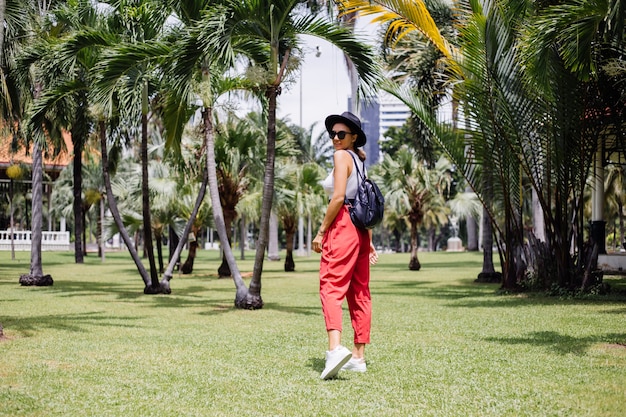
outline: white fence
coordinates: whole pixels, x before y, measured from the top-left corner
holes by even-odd
[[[43,231],[42,234],[42,251],[64,251],[71,250],[70,239],[70,234],[68,231],[62,232],[58,231],[54,232]],[[16,251],[31,251],[31,231],[15,230],[13,233],[13,244]],[[11,251],[11,232],[7,230],[8,231],[0,231],[0,251]]]

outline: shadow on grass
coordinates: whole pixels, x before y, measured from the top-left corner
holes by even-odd
[[[185,287],[177,290],[169,295],[145,295],[143,292],[143,281],[139,281],[136,286],[132,283],[125,284],[113,283],[109,283],[101,281],[84,281],[56,280],[54,286],[46,288],[51,293],[56,293],[63,297],[71,297],[107,294],[116,296],[120,300],[133,300],[143,298],[158,300],[167,298],[176,299],[180,296],[184,296],[188,297],[198,293],[207,291],[206,287],[198,286]]]
[[[467,268],[476,269],[480,271],[483,265],[482,260],[471,261],[464,258],[462,258],[451,256],[444,262],[443,261],[437,262],[427,260],[423,261],[418,255],[418,260],[420,260],[421,270],[445,269],[452,268]],[[383,270],[388,271],[407,271],[411,256],[407,255],[406,262],[398,263],[396,259],[394,262],[388,262],[379,260],[379,262],[376,266],[377,271]],[[415,271],[414,272],[419,273],[419,271]]]
[[[452,268],[461,268],[474,269],[480,271],[482,267],[482,262],[473,262],[465,260],[460,259],[458,260],[452,260],[449,262],[425,262],[421,264],[421,270],[443,269]]]
[[[147,295],[143,293],[143,289],[137,288],[132,284],[109,283],[100,281],[85,281],[57,280],[52,287],[25,287],[23,291],[33,291],[42,292],[63,298],[111,296],[122,302],[127,301],[133,302],[140,300],[145,307],[160,307],[180,309],[196,307],[221,309],[224,304],[223,300],[218,300],[207,297],[205,293],[224,293],[231,294],[234,301],[235,292],[234,288],[209,288],[199,285],[187,285],[179,289],[173,290],[172,294],[165,295],[161,294],[153,295]],[[93,299],[94,303],[107,304],[111,298]],[[19,286],[19,283],[0,282],[0,293],[3,286]],[[232,302],[229,307],[234,308]],[[8,302],[11,300],[2,300]],[[19,302],[22,300],[14,300]]]
[[[236,289],[232,287],[209,287],[201,285],[191,285],[187,282],[180,288],[173,288],[172,293],[167,295],[145,295],[142,288],[138,288],[134,283],[126,283],[95,281],[56,280],[54,285],[50,287],[35,287],[25,288],[25,291],[38,291],[64,298],[73,297],[87,297],[112,296],[121,301],[141,301],[145,307],[170,308],[174,309],[195,308],[199,307],[205,310],[200,315],[216,315],[238,310],[234,305]],[[306,315],[315,315],[319,313],[319,307],[304,307],[288,305],[283,305],[276,303],[265,303],[264,309],[272,310],[291,314]],[[20,283],[0,282],[0,293],[3,286],[19,286]],[[206,294],[226,294],[217,298],[208,298]],[[93,302],[105,304],[110,300],[104,299],[98,299]],[[140,285],[144,283],[140,281]]]
[[[460,284],[441,286],[436,281],[397,281],[381,280],[372,282],[372,291],[375,295],[401,297],[420,297],[448,301],[448,307],[467,308],[511,308],[519,306],[538,305],[544,306],[555,305],[571,305],[590,304],[611,306],[616,305],[622,305],[626,300],[626,294],[593,295],[577,298],[567,298],[551,297],[538,293],[498,294],[501,284],[478,283],[468,280]],[[606,311],[612,314],[626,314],[626,307]]]
[[[308,366],[315,371],[321,374],[325,367],[325,359],[316,357],[312,357],[314,358],[309,358],[309,362]],[[343,377],[342,378],[342,374],[341,370],[336,376],[325,381],[342,380],[347,380],[347,378]],[[344,371],[342,372],[347,372],[348,371]],[[322,381],[321,378],[320,381]]]
[[[6,329],[10,329],[20,334],[21,337],[30,337],[43,329],[49,329],[83,333],[92,332],[95,327],[120,327],[135,328],[140,327],[135,322],[142,319],[142,317],[122,316],[116,315],[114,316],[99,312],[91,312],[89,313],[66,314],[29,316],[16,318],[12,317],[7,317],[3,318],[3,325]]]
[[[271,310],[286,313],[292,314],[307,315],[317,315],[321,313],[321,307],[311,307],[289,306],[285,306],[275,303],[264,303],[263,309]]]
[[[582,337],[575,337],[564,335],[551,331],[544,331],[542,332],[535,332],[529,333],[527,337],[511,338],[506,337],[494,338],[486,338],[485,340],[502,344],[517,345],[525,345],[543,347],[561,355],[570,354],[574,354],[580,356],[585,355],[587,351],[592,345],[600,343],[608,344],[623,345],[626,352],[626,333],[613,333],[602,335]]]
[[[485,297],[493,297],[498,287],[499,289],[499,284],[476,284],[440,286],[434,287],[431,285],[438,285],[438,282],[430,281],[394,281],[384,280],[384,282],[380,281],[371,283],[377,294],[414,297],[414,296],[431,298],[436,299],[444,299],[454,300],[466,298]],[[375,284],[381,283],[380,288]]]

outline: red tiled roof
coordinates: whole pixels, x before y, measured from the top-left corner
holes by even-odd
[[[17,152],[13,153],[10,148],[10,137],[2,137],[0,140],[0,169],[6,168],[15,163],[23,163],[28,165],[32,165],[32,146],[27,156],[24,147],[20,148]],[[73,147],[70,134],[67,132],[63,132],[63,139],[65,143],[66,150],[60,152],[57,156],[53,158],[50,156],[46,157],[44,154],[44,169],[47,171],[60,171],[68,165],[72,161]]]

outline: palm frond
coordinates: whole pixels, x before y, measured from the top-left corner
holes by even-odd
[[[358,13],[364,16],[376,15],[372,22],[389,24],[385,37],[387,45],[393,45],[409,32],[416,30],[431,41],[446,57],[452,57],[455,53],[452,47],[439,31],[423,0],[342,0],[338,2],[342,14]]]

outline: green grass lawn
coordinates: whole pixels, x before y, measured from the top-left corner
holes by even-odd
[[[266,307],[255,312],[233,309],[234,285],[231,279],[217,279],[218,253],[200,250],[193,275],[173,277],[171,295],[143,296],[143,284],[128,254],[108,253],[104,264],[92,253],[83,265],[74,265],[72,253],[44,253],[44,273],[53,275],[54,287],[20,287],[19,275],[29,272],[30,253],[20,252],[12,261],[9,252],[0,252],[0,319],[6,339],[0,342],[0,416],[484,416],[626,416],[626,296],[615,291],[610,296],[563,299],[521,295],[497,295],[498,286],[473,283],[482,265],[482,253],[420,253],[422,271],[408,271],[409,254],[383,254],[372,271],[373,315],[372,343],[367,349],[368,373],[341,373],[336,380],[320,381],[327,341],[318,296],[318,256],[296,258],[296,273],[283,273],[283,262],[265,262],[262,294]],[[346,310],[344,344],[351,348],[352,333]],[[625,278],[606,277],[614,288],[626,289]],[[239,263],[243,273],[252,271],[253,254]]]

